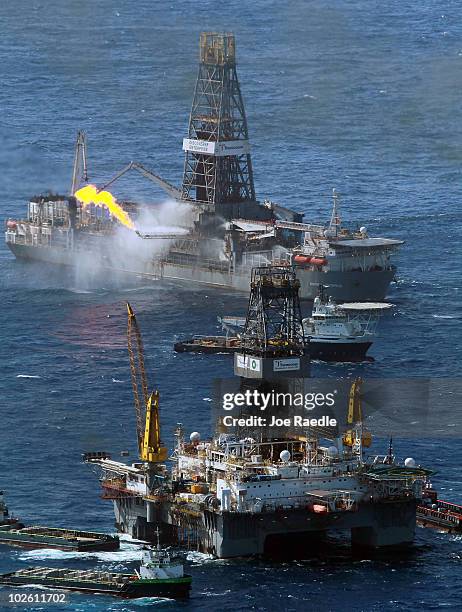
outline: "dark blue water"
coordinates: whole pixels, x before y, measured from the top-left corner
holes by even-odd
[[[328,3],[319,1],[191,2],[112,1],[4,0],[0,5],[0,103],[1,217],[22,216],[28,196],[40,191],[69,189],[74,134],[79,127],[88,130],[92,179],[100,182],[134,158],[178,184],[182,170],[181,138],[185,135],[196,69],[198,35],[203,28],[236,32],[240,77],[249,120],[257,193],[306,212],[309,220],[325,220],[329,217],[331,187],[341,191],[343,218],[366,225],[372,233],[407,240],[399,258],[399,279],[388,295],[397,308],[381,324],[381,336],[371,350],[376,362],[359,366],[313,365],[315,376],[428,377],[461,378],[461,352],[462,108],[462,13],[459,2],[437,0],[431,3],[356,1]],[[124,301],[131,300],[142,326],[152,381],[160,386],[164,438],[170,443],[175,422],[208,434],[212,379],[230,374],[230,358],[174,355],[171,347],[176,334],[213,331],[217,314],[242,313],[246,300],[233,294],[156,283],[140,286],[117,278],[93,279],[67,271],[17,263],[2,243],[0,247],[0,301],[2,313],[0,398],[2,421],[0,436],[0,487],[6,490],[9,506],[28,523],[66,525],[110,532],[113,520],[111,504],[100,499],[96,477],[80,460],[80,454],[88,449],[128,450],[135,456],[134,416],[125,343]],[[344,551],[315,560],[283,564],[249,561],[216,562],[192,555],[193,595],[189,604],[143,601],[128,604],[103,597],[71,596],[68,610],[139,610],[146,606],[193,609],[382,610],[459,609],[461,597],[462,539],[419,529],[414,548],[408,556],[368,560],[353,559]],[[412,456],[439,471],[434,481],[446,499],[462,501],[460,428],[452,438],[395,440],[399,457]],[[0,572],[36,563],[128,571],[138,554],[132,543],[124,542],[122,552],[81,557],[56,553],[1,550]],[[163,197],[152,185],[132,176],[120,182],[115,194],[153,203]]]

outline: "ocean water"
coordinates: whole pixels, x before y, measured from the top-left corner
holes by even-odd
[[[0,163],[1,218],[22,216],[29,195],[49,189],[61,191],[69,188],[75,131],[83,128],[88,132],[91,179],[101,183],[129,161],[138,160],[176,184],[182,179],[182,150],[196,73],[198,37],[201,30],[232,30],[237,36],[238,68],[249,123],[257,193],[306,213],[307,220],[327,220],[332,187],[340,192],[343,219],[368,227],[371,233],[406,240],[397,261],[400,273],[388,296],[395,308],[380,324],[380,337],[370,351],[376,361],[359,366],[313,364],[314,376],[431,377],[461,379],[462,102],[462,16],[460,3],[451,0],[420,3],[408,1],[295,1],[213,2],[117,1],[5,0],[0,4]],[[142,328],[152,383],[160,386],[163,436],[170,445],[176,422],[207,434],[213,378],[231,374],[230,358],[173,354],[172,345],[176,335],[214,331],[218,314],[242,314],[247,300],[237,294],[155,282],[148,284],[17,262],[0,241],[0,301],[2,308],[0,399],[0,488],[5,490],[10,509],[28,522],[112,531],[112,504],[100,499],[97,478],[80,460],[86,450],[130,451],[135,458],[134,415],[125,342],[125,300],[132,302]],[[154,607],[170,609],[233,610],[370,610],[461,609],[462,538],[418,529],[414,548],[407,555],[356,560],[341,548],[304,561],[284,563],[248,560],[217,561],[198,554],[190,554],[193,591],[189,603],[145,600],[127,603],[100,596],[70,595],[67,609],[133,611]],[[438,472],[433,481],[447,500],[462,501],[460,426],[451,437],[400,439],[395,431],[395,451],[400,458],[411,456]],[[120,552],[82,557],[47,551],[29,552],[1,547],[0,572],[36,564],[127,571],[135,566],[136,546],[126,539]],[[162,202],[163,194],[137,176],[123,178],[114,193],[148,203]],[[384,452],[384,440],[377,442],[377,452]]]

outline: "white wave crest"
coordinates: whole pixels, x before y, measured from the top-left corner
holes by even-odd
[[[38,375],[37,375],[17,374],[16,378],[34,379],[39,379],[42,377]]]
[[[122,541],[119,551],[89,551],[85,552],[69,551],[65,551],[53,549],[36,549],[23,552],[19,557],[23,561],[37,560],[58,560],[81,559],[94,559],[108,563],[118,563],[134,561],[139,561],[141,556],[140,545],[133,542]]]

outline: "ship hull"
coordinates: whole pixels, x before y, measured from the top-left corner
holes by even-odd
[[[152,580],[134,580],[121,585],[85,580],[74,580],[63,578],[49,578],[45,576],[22,576],[14,573],[0,575],[0,584],[16,587],[33,585],[67,591],[76,591],[110,595],[128,599],[147,597],[159,597],[173,599],[184,599],[188,597],[191,586],[192,578],[188,575],[179,578]]]
[[[155,532],[158,522],[162,524],[162,529],[169,529],[173,540],[183,546],[222,558],[254,556],[273,556],[274,551],[283,550],[288,556],[299,557],[308,554],[313,540],[325,536],[330,530],[350,532],[352,547],[374,549],[409,545],[413,542],[416,523],[416,500],[397,500],[372,503],[363,503],[354,511],[333,512],[321,515],[309,511],[305,508],[292,508],[260,513],[216,512],[206,509],[198,513],[184,512],[174,504],[164,503],[156,508],[151,516],[157,522],[147,522],[146,501],[143,507],[135,504],[133,498],[125,500],[122,506],[117,499],[114,504],[117,527],[130,535],[150,541],[155,541]]]
[[[113,536],[73,530],[67,530],[56,528],[41,527],[25,528],[21,525],[13,528],[0,528],[0,545],[5,545],[32,549],[43,548],[56,549],[66,551],[76,551],[80,552],[93,551],[114,551],[120,548],[119,538]]]
[[[51,541],[41,540],[25,540],[6,538],[0,537],[0,545],[11,546],[28,549],[52,549],[66,551],[86,552],[103,551],[115,551],[119,549],[119,544],[110,543],[98,544],[90,544],[86,545],[78,544],[72,545],[74,544],[56,543]]]
[[[310,355],[312,359],[317,360],[335,362],[356,362],[366,360],[366,353],[373,342],[336,342],[310,341]]]
[[[336,342],[310,341],[309,351],[311,359],[332,362],[357,362],[366,359],[366,354],[372,342]],[[205,354],[231,354],[242,350],[242,346],[238,345],[234,346],[227,346],[224,337],[211,344],[209,343],[203,344],[192,339],[180,341],[174,344],[174,350],[180,353],[189,352]]]
[[[313,269],[296,268],[300,283],[300,299],[313,300],[318,293],[320,284],[329,286],[329,294],[336,302],[359,301],[381,301],[385,299],[390,284],[394,278],[395,270],[355,271],[325,271]],[[186,282],[249,293],[250,270],[231,272],[219,267],[181,264],[164,261],[153,261],[149,264],[131,261],[132,269],[126,270],[99,259],[98,266],[103,269],[154,279],[162,278],[177,282]],[[78,250],[55,247],[36,246],[7,242],[9,248],[18,259],[33,261],[39,261],[66,266],[76,266],[81,256],[88,255],[83,250],[81,255]]]

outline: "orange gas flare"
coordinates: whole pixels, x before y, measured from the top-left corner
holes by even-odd
[[[109,191],[98,191],[96,187],[90,184],[76,191],[74,195],[81,202],[86,206],[92,203],[98,206],[103,206],[107,207],[111,214],[121,222],[124,226],[134,230],[135,226],[127,213],[116,201],[115,197]]]

